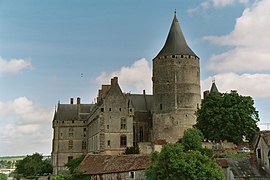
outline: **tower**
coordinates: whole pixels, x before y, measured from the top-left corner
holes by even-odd
[[[196,122],[196,118],[195,113],[201,102],[200,87],[200,71],[199,58],[190,48],[186,42],[175,13],[165,44],[159,53],[153,60],[153,78],[152,76],[153,86],[154,103],[153,114],[153,140],[165,140],[171,143],[175,142],[181,138],[185,130],[192,127]]]

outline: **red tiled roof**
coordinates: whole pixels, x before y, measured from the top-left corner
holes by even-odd
[[[104,174],[121,172],[125,172],[137,170],[142,170],[148,168],[151,164],[151,157],[148,155],[100,155],[88,154],[84,159],[80,165],[81,170],[82,168],[83,174]]]

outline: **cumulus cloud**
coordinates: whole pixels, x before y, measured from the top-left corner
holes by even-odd
[[[148,62],[145,58],[143,58],[134,62],[131,66],[123,67],[119,70],[111,73],[102,72],[97,78],[96,76],[96,81],[100,84],[108,84],[111,78],[117,76],[119,81],[119,83],[123,91],[127,92],[131,91],[133,93],[142,93],[142,89],[143,91],[145,89],[147,93],[151,93],[151,70],[150,66]]]
[[[218,74],[214,76],[211,76],[201,82],[202,86],[202,90],[209,90],[211,86],[212,82],[212,80],[215,80],[217,86],[220,92],[229,92],[232,90],[236,90],[242,95],[246,95],[254,97],[265,97],[270,96],[270,84],[266,82],[270,82],[270,74],[247,74],[249,73],[239,75],[239,74],[234,73],[230,72],[232,73],[226,73]]]
[[[249,0],[207,0],[203,2],[197,7],[189,9],[188,12],[189,14],[198,13],[202,11],[204,11],[210,8],[213,8],[218,9],[223,8],[229,6],[231,6],[237,3],[244,4],[248,4],[249,2]]]
[[[53,113],[53,109],[38,105],[34,104],[32,101],[25,97],[19,97],[12,101],[2,102],[0,100],[0,142],[1,146],[0,151],[0,155],[29,154],[36,152],[44,153],[49,153],[51,150],[51,124]]]
[[[9,60],[3,59],[1,56],[0,58],[0,75],[7,74],[16,74],[20,72],[25,69],[31,68],[32,66],[31,62],[23,59],[13,59]]]
[[[219,54],[213,55],[210,59],[208,69],[213,71],[220,72],[226,72],[230,71],[239,72],[243,71],[270,70],[270,54],[269,50],[270,42],[270,23],[269,25],[270,13],[269,9],[270,7],[270,0],[263,0],[256,3],[250,8],[245,9],[241,17],[236,20],[235,26],[232,32],[227,35],[221,36],[207,36],[203,38],[215,44],[223,46],[232,46],[232,49],[226,52]]]

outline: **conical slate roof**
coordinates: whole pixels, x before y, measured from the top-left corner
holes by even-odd
[[[170,28],[169,35],[168,33],[167,39],[164,46],[161,50],[157,56],[157,57],[171,55],[188,55],[197,56],[190,48],[187,43],[185,39],[179,23],[175,13],[174,18],[172,24]]]
[[[210,91],[210,93],[213,92],[219,92],[217,87],[215,83],[215,81],[213,81],[212,84]]]

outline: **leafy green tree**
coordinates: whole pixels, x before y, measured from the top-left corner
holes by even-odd
[[[17,174],[21,174],[26,177],[27,176],[35,176],[42,175],[45,173],[50,174],[48,173],[52,173],[52,167],[51,163],[45,160],[43,162],[43,157],[42,155],[38,153],[34,153],[33,155],[27,155],[24,159],[17,162],[16,165],[16,170],[15,170]]]
[[[7,175],[0,173],[0,180],[7,180],[8,179]]]
[[[242,96],[235,92],[225,93],[211,92],[202,102],[201,108],[197,112],[197,121],[196,128],[200,129],[206,139],[214,141],[227,140],[233,142],[237,144],[241,143],[244,135],[250,141],[259,130],[256,123],[259,121],[259,117],[258,112],[254,106],[254,100],[249,96]]]
[[[189,150],[200,150],[202,147],[203,135],[201,131],[199,129],[195,128],[191,128],[187,129],[184,133],[183,137],[180,142],[181,142],[184,147],[184,150],[188,151]]]
[[[153,164],[146,170],[145,174],[148,180],[179,180],[184,179],[182,180],[189,179],[198,180],[215,179],[220,180],[224,179],[224,175],[222,170],[220,166],[218,166],[216,162],[212,159],[207,156],[203,155],[198,151],[188,150],[190,151],[184,151],[184,146],[180,143],[176,143],[174,144],[170,144],[164,145],[160,153],[155,152],[152,155]]]
[[[81,155],[83,156],[80,156],[69,161],[65,165],[69,170],[71,173],[72,174],[76,172],[77,171],[75,171],[78,166],[79,168],[80,163],[81,163],[85,156],[86,155]]]

